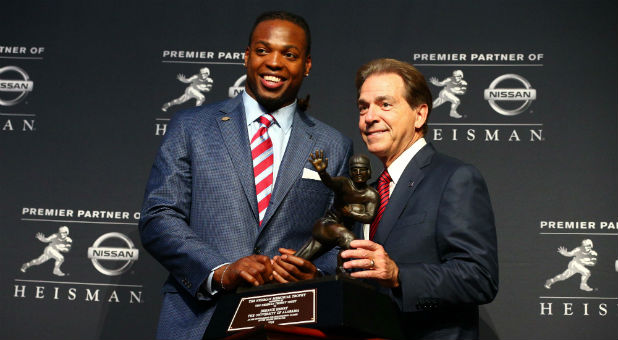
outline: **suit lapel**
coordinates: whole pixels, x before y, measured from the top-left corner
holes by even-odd
[[[258,219],[257,206],[252,160],[245,114],[241,94],[220,109],[221,117],[217,117],[217,122],[226,148],[232,161],[236,176],[241,184],[257,223]]]
[[[280,165],[271,199],[271,203],[268,207],[262,223],[262,231],[268,226],[269,221],[282,202],[296,180],[301,177],[304,166],[307,161],[315,143],[311,130],[314,125],[305,114],[297,110],[295,114],[291,129],[290,136],[285,152]]]
[[[402,174],[390,198],[375,235],[374,241],[381,244],[385,242],[415,190],[424,177],[425,173],[423,169],[431,162],[431,158],[435,153],[435,149],[429,144],[421,149],[413,158],[409,163]]]

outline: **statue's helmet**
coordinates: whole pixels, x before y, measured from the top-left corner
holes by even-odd
[[[354,156],[350,157],[349,164],[350,167],[364,167],[370,169],[370,161],[368,157],[364,155],[352,155]]]

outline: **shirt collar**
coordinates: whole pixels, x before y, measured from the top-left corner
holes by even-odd
[[[387,168],[393,182],[396,185],[403,172],[409,163],[412,159],[418,152],[421,148],[427,144],[426,140],[422,137],[414,143],[406,150]]]
[[[251,124],[259,118],[264,113],[268,111],[244,90],[242,96],[246,117],[247,126]],[[291,104],[281,108],[271,113],[275,119],[275,124],[279,125],[279,126],[285,134],[291,127],[293,120],[294,112],[296,111],[297,103],[296,100]]]

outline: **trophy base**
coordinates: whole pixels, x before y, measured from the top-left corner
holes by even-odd
[[[273,325],[286,325],[313,329],[317,329],[329,336],[344,336],[348,338],[360,338],[375,337],[397,339],[402,339],[403,335],[399,322],[398,309],[394,302],[387,296],[378,292],[373,286],[353,278],[346,274],[338,274],[299,282],[283,284],[271,284],[242,290],[236,293],[221,296],[203,339],[219,339],[241,331]]]

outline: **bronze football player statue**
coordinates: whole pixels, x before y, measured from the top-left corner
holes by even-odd
[[[355,221],[363,223],[371,223],[375,217],[380,200],[378,192],[366,183],[371,177],[370,159],[363,155],[355,155],[350,158],[349,165],[349,177],[331,177],[326,171],[328,164],[328,158],[324,158],[324,151],[318,150],[310,156],[310,161],[318,173],[323,183],[334,192],[334,203],[332,209],[328,211],[326,215],[315,222],[312,233],[312,238],[305,243],[294,255],[311,261],[338,245],[343,250],[350,248],[350,242],[356,238],[355,234],[351,231]],[[338,255],[338,262],[337,271],[343,274],[342,259]]]

